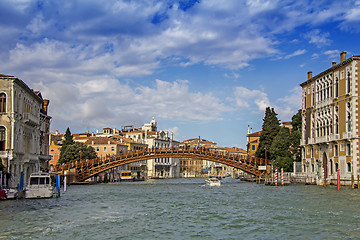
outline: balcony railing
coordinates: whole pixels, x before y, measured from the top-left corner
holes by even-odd
[[[343,139],[348,139],[352,137],[352,133],[350,132],[343,132]]]
[[[331,134],[326,136],[322,136],[313,138],[308,138],[307,144],[314,144],[323,143],[340,140],[343,139],[348,139],[352,138],[352,133],[350,132],[344,132],[341,134]],[[301,145],[305,145],[303,144],[307,143],[301,140],[300,143]]]
[[[22,115],[23,117],[24,122],[34,126],[39,125],[39,118],[34,115],[30,113],[25,113]]]

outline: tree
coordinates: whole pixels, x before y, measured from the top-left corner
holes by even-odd
[[[272,159],[272,163],[275,167],[280,168],[284,168],[284,171],[292,171],[293,167],[293,161],[291,152],[289,151],[289,147],[291,143],[290,138],[290,132],[288,128],[284,127],[280,129],[280,130],[276,137],[274,139],[269,150],[270,154],[273,158]]]
[[[265,158],[265,147],[268,152],[269,153],[269,150],[273,141],[273,140],[278,133],[280,129],[280,122],[277,117],[277,115],[274,110],[273,108],[267,107],[265,112],[265,116],[263,120],[262,131],[259,142],[259,145],[255,154],[255,156],[261,158]],[[271,158],[271,154],[272,153],[266,155],[268,159],[273,159]]]
[[[60,163],[65,163],[69,160],[64,157],[64,153],[67,151],[67,147],[74,144],[73,137],[71,133],[69,128],[68,127],[64,135],[64,140],[62,142],[62,146],[60,151],[59,162]]]
[[[74,144],[68,145],[67,145],[65,149],[61,148],[61,154],[62,158],[60,160],[59,158],[59,163],[67,163],[74,162],[87,159],[93,159],[97,157],[97,155],[94,148],[90,146],[88,146],[83,143],[77,142],[72,143]]]
[[[64,139],[62,143],[62,146],[66,145],[70,145],[74,143],[72,134],[71,133],[69,128],[68,127],[64,135]]]
[[[302,113],[301,108],[292,118],[292,130],[290,134],[290,143],[289,150],[292,155],[294,160],[298,162],[301,161],[301,152],[300,143],[302,128]]]

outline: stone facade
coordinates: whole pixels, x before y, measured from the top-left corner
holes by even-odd
[[[359,72],[360,56],[352,56],[346,60],[346,52],[340,53],[340,63],[333,62],[332,67],[313,77],[312,72],[308,72],[308,80],[301,84],[302,90],[302,137],[301,141],[302,153],[302,170],[306,176],[306,181],[319,184],[323,184],[325,180],[327,184],[335,183],[337,178],[337,170],[339,170],[342,185],[350,185],[352,177],[356,179],[360,176],[359,148],[359,101]],[[323,169],[324,171],[325,179],[323,177]]]
[[[48,162],[51,159],[49,155],[49,137],[50,119],[52,118],[47,115],[48,100],[43,99],[40,92],[35,92],[31,89],[21,80],[15,77],[0,74],[0,96],[1,100],[0,127],[1,142],[0,155],[2,164],[5,168],[5,172],[9,173],[11,177],[6,182],[2,181],[2,184],[12,187],[16,187],[20,182],[20,175],[24,174],[24,180],[23,184],[26,184],[31,173],[43,170],[47,170]]]

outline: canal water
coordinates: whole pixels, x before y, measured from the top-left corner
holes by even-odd
[[[292,185],[283,187],[265,186],[231,179],[226,181],[219,187],[204,187],[204,179],[196,178],[194,179],[175,179],[79,186],[70,186],[64,194],[59,198],[32,200],[18,200],[0,201],[0,239],[190,239],[360,239],[360,190],[343,187],[339,192],[333,185],[326,188],[318,186]]]

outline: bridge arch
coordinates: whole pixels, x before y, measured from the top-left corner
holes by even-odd
[[[242,159],[238,156],[215,151],[211,151],[203,149],[146,149],[142,151],[131,151],[118,155],[109,156],[105,158],[100,158],[69,164],[56,166],[56,171],[62,173],[66,170],[75,169],[77,181],[81,182],[91,177],[110,169],[123,165],[135,162],[158,158],[189,158],[197,160],[206,160],[223,164],[230,166],[256,176],[264,176],[267,172],[259,170],[258,166],[270,165],[270,161],[258,158],[250,158]]]

